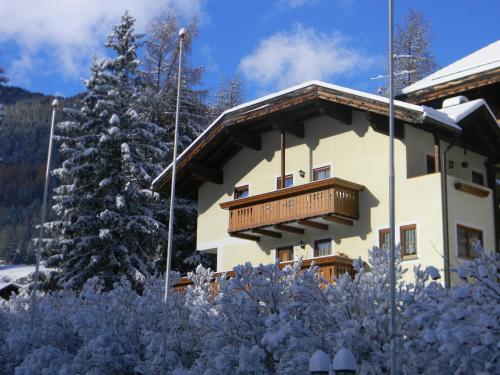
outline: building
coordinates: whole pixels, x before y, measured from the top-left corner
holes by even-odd
[[[388,238],[388,98],[317,81],[311,81],[239,106],[225,112],[212,124],[178,157],[177,194],[198,201],[197,249],[217,255],[217,271],[226,271],[245,262],[256,264],[292,260],[299,257],[306,259],[317,258],[319,262],[332,256],[365,257],[372,246],[384,246]],[[448,100],[442,110],[395,100],[396,242],[401,244],[404,265],[410,269],[417,263],[446,269],[473,255],[472,243],[479,239],[487,249],[495,249],[493,192],[488,178],[491,168],[500,161],[500,128],[484,100],[467,101],[459,98]],[[168,194],[171,175],[171,165],[153,181],[153,189]]]

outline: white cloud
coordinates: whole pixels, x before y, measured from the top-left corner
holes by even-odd
[[[309,5],[317,4],[319,0],[279,0],[279,5],[283,7],[296,8],[297,8]],[[332,5],[337,5],[343,8],[347,9],[352,7],[354,2],[354,0],[329,0]]]
[[[127,10],[137,19],[136,30],[143,30],[150,21],[169,5],[176,9],[179,15],[186,18],[201,14],[203,0],[68,0],[64,1],[56,0],[0,0],[0,42],[15,42],[18,48],[18,54],[12,62],[9,74],[13,81],[19,80],[30,71],[57,71],[63,75],[74,78],[85,72],[91,56],[102,53],[102,46],[107,35],[111,30],[111,26],[119,21],[120,16]],[[44,60],[47,66],[29,64],[35,60]]]
[[[241,59],[239,68],[246,79],[259,87],[264,91],[271,89],[279,89],[311,79],[330,80],[340,76],[346,76],[369,69],[376,60],[358,50],[347,45],[346,38],[339,33],[325,34],[310,28],[305,28],[301,25],[297,25],[291,32],[280,32],[260,41],[253,53]]]

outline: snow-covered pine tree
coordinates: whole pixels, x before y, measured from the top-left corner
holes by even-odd
[[[140,287],[142,280],[154,272],[152,258],[165,228],[159,219],[166,206],[150,189],[151,182],[160,172],[167,153],[166,132],[163,128],[144,119],[137,110],[141,105],[141,76],[138,70],[140,62],[137,57],[138,36],[134,31],[134,19],[126,12],[119,24],[114,27],[106,45],[117,57],[95,60],[91,69],[91,77],[84,82],[87,90],[80,110],[65,110],[73,120],[58,124],[60,149],[65,161],[54,173],[61,183],[55,190],[55,204],[53,208],[58,220],[45,224],[51,237],[48,242],[49,264],[59,264],[61,272],[54,275],[59,284],[78,289],[90,278],[97,276],[110,289],[114,282],[124,276],[136,287]]]
[[[0,65],[0,92],[1,94],[2,87],[8,80],[6,76],[5,77],[5,72],[3,68]],[[2,103],[0,103],[0,125],[1,125],[4,115],[4,107]]]
[[[405,17],[403,26],[398,25],[394,45],[394,54],[398,56],[405,56],[394,58],[394,73],[408,72],[410,73],[395,75],[394,81],[396,92],[434,72],[439,67],[430,51],[431,41],[430,22],[425,19],[423,14],[412,9]]]
[[[169,146],[169,152],[163,161],[165,168],[172,160],[177,90],[178,60],[178,32],[181,26],[173,10],[160,15],[151,25],[146,42],[145,69],[143,73],[146,84],[143,90],[143,111],[149,119],[166,129]],[[206,91],[198,89],[204,69],[192,66],[190,59],[191,44],[197,35],[197,23],[194,19],[188,26],[183,46],[181,101],[179,121],[178,153],[182,152],[186,147],[190,145],[205,128],[209,122],[208,109],[204,103]],[[183,262],[195,249],[196,215],[197,206],[195,201],[177,198],[176,202],[173,247],[173,268],[182,272],[192,270],[191,266],[187,265]],[[165,265],[166,249],[165,245],[160,267],[163,271]]]

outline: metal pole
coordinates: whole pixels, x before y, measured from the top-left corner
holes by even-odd
[[[31,328],[33,330],[36,312],[36,295],[38,287],[39,277],[39,270],[41,255],[45,218],[46,220],[46,210],[48,193],[50,174],[50,168],[52,155],[53,141],[53,136],[55,124],[55,118],[56,110],[59,104],[57,99],[54,99],[51,104],[52,108],[52,115],[50,131],[48,151],[45,178],[44,191],[41,214],[38,243],[36,249],[36,262],[33,287],[31,298]]]
[[[178,74],[176,110],[174,134],[173,159],[172,166],[171,193],[170,197],[169,218],[167,253],[167,262],[165,276],[164,306],[163,313],[162,343],[161,346],[161,375],[164,375],[165,371],[166,343],[167,323],[167,307],[170,284],[170,276],[172,252],[173,229],[174,215],[175,193],[176,175],[177,153],[178,129],[179,117],[180,99],[182,60],[182,55],[183,41],[186,31],[183,27],[179,32],[179,51]]]
[[[390,375],[397,375],[396,360],[396,339],[397,335],[396,316],[396,287],[395,264],[396,255],[395,242],[395,191],[394,168],[394,115],[393,100],[394,96],[393,89],[394,82],[393,67],[393,0],[389,0],[389,91],[389,135],[390,139],[389,146],[389,210],[390,232],[390,323]]]

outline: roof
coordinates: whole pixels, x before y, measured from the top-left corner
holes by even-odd
[[[21,286],[29,281],[28,277],[35,272],[35,265],[0,265],[0,290],[10,284],[15,284]],[[46,270],[44,266],[40,264],[40,271],[42,272]]]
[[[315,106],[322,105],[334,105],[336,110],[342,107],[349,107],[384,116],[388,115],[389,98],[315,80],[303,83],[240,105],[224,112],[189,146],[178,156],[178,172],[195,155],[207,149],[208,145],[213,144],[218,136],[220,139],[227,130],[235,130],[234,126],[238,125],[238,131],[249,130],[248,123],[256,124],[260,121],[258,126],[262,131],[262,122],[274,116],[281,116],[285,113],[298,117],[298,108],[303,109],[309,105],[308,113],[311,117]],[[418,125],[427,124],[445,132],[457,133],[462,130],[453,120],[431,108],[394,100],[394,114],[396,119],[409,123]],[[171,171],[172,163],[152,182],[153,189],[159,191],[168,181]],[[227,147],[224,143],[220,142],[221,147]],[[233,156],[226,152],[225,155]]]
[[[495,75],[492,78],[495,82],[500,80],[500,40],[497,41],[476,51],[422,79],[403,89],[401,94],[412,95],[417,95],[418,92],[433,90],[446,84],[458,83],[462,83],[468,79],[475,79],[478,77],[483,77],[487,74]]]
[[[489,111],[493,119],[495,119],[495,117],[491,110],[487,104],[483,99],[478,99],[464,103],[451,106],[437,110],[439,112],[445,114],[449,118],[458,123],[471,114],[483,106]]]

